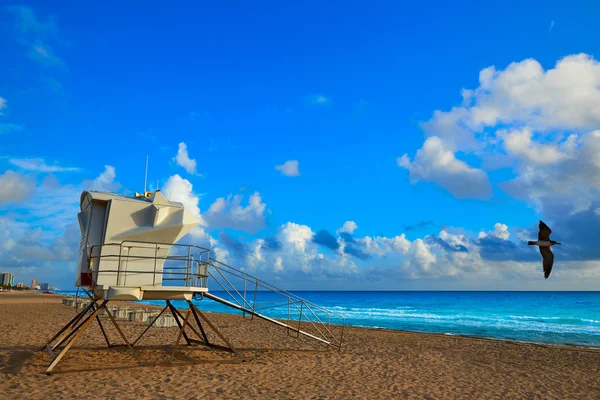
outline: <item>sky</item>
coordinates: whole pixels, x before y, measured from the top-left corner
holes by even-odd
[[[124,2],[91,1],[3,2],[0,6],[0,270],[14,272],[17,281],[39,280],[63,288],[73,288],[80,232],[76,220],[82,190],[104,190],[128,195],[144,191],[145,157],[149,156],[148,190],[160,189],[170,200],[181,202],[203,221],[180,242],[210,247],[214,257],[289,290],[598,290],[600,283],[600,49],[600,7],[589,2],[462,2],[448,6],[447,2],[238,2]],[[540,218],[553,229],[555,264],[551,277],[545,281],[539,251],[526,242],[535,239]]]

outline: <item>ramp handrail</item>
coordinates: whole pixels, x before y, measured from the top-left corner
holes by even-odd
[[[259,318],[269,321],[287,329],[288,335],[295,337],[301,335],[306,336],[341,350],[345,322],[343,316],[264,281],[258,278],[210,257],[210,250],[192,245],[147,242],[126,240],[120,243],[110,243],[92,246],[89,253],[89,273],[92,278],[92,287],[98,285],[93,275],[104,276],[104,286],[126,286],[128,277],[134,274],[138,276],[151,275],[146,284],[162,286],[162,282],[168,281],[176,286],[207,288],[212,281],[226,294],[224,299],[212,293],[198,292],[203,296],[243,312],[244,317]],[[258,298],[267,296],[267,301]],[[176,265],[166,265],[167,261]],[[100,264],[105,266],[96,269]]]
[[[341,314],[334,312],[266,282],[247,273],[214,259],[209,258],[207,272],[212,282],[217,283],[221,290],[229,295],[230,299],[222,299],[209,292],[205,296],[249,314],[275,323],[288,329],[288,334],[303,335],[313,338],[340,350],[341,348],[345,323],[344,318]],[[267,293],[281,297],[268,302],[257,303],[258,293]],[[287,307],[287,325],[278,320],[282,317],[281,307]],[[243,289],[235,287],[231,278],[237,278],[243,285]],[[265,311],[272,311],[279,310],[279,314],[272,317],[265,314]],[[297,317],[297,324],[291,325],[294,313]],[[252,291],[248,291],[249,285]],[[286,314],[284,309],[283,316]]]

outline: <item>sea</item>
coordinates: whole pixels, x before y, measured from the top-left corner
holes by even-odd
[[[300,291],[291,293],[343,316],[346,326],[363,327],[478,337],[523,342],[557,345],[570,345],[595,348],[600,348],[600,292],[561,292],[451,291]],[[241,312],[205,298],[200,300],[194,300],[199,309],[214,312],[237,314]],[[287,307],[270,310],[269,316],[277,318],[287,317]],[[270,294],[259,292],[257,304],[268,303]],[[187,303],[175,301],[174,305],[179,308],[187,308]],[[74,295],[76,291],[56,291],[65,294]],[[210,291],[217,296],[227,298],[226,294]],[[147,301],[144,303],[160,305],[165,302]]]

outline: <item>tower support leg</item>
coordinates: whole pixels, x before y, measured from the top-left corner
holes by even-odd
[[[98,314],[101,308],[105,307],[107,302],[106,300],[99,306],[101,307],[95,309],[90,316],[89,316],[80,324],[76,328],[72,330],[73,336],[70,334],[66,337],[70,337],[68,342],[62,350],[54,357],[52,362],[46,370],[46,374],[50,374],[63,357],[64,357],[71,347],[79,338],[88,327]],[[81,316],[88,311],[87,307],[82,313],[80,313]],[[48,341],[44,347],[49,346],[52,341]],[[66,330],[64,327],[62,331]],[[54,338],[58,337],[56,334]],[[90,304],[90,308],[93,306]],[[80,317],[77,321],[79,321]],[[55,348],[59,346],[55,346]]]
[[[198,323],[200,323],[196,316],[200,316],[207,324],[228,347],[225,347],[208,343],[208,339],[206,337],[207,346],[211,347],[218,348],[234,353],[237,358],[244,361],[243,355],[237,350],[233,346],[228,340],[217,328],[192,302],[188,300],[188,304]],[[199,324],[199,328],[203,325]],[[201,328],[202,332],[205,331]]]

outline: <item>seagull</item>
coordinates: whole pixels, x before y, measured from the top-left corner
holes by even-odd
[[[551,250],[551,246],[562,243],[550,240],[551,229],[541,220],[539,222],[539,226],[538,241],[528,241],[528,245],[538,245],[543,260],[543,264],[544,276],[546,280],[551,272],[554,260],[554,255]]]

